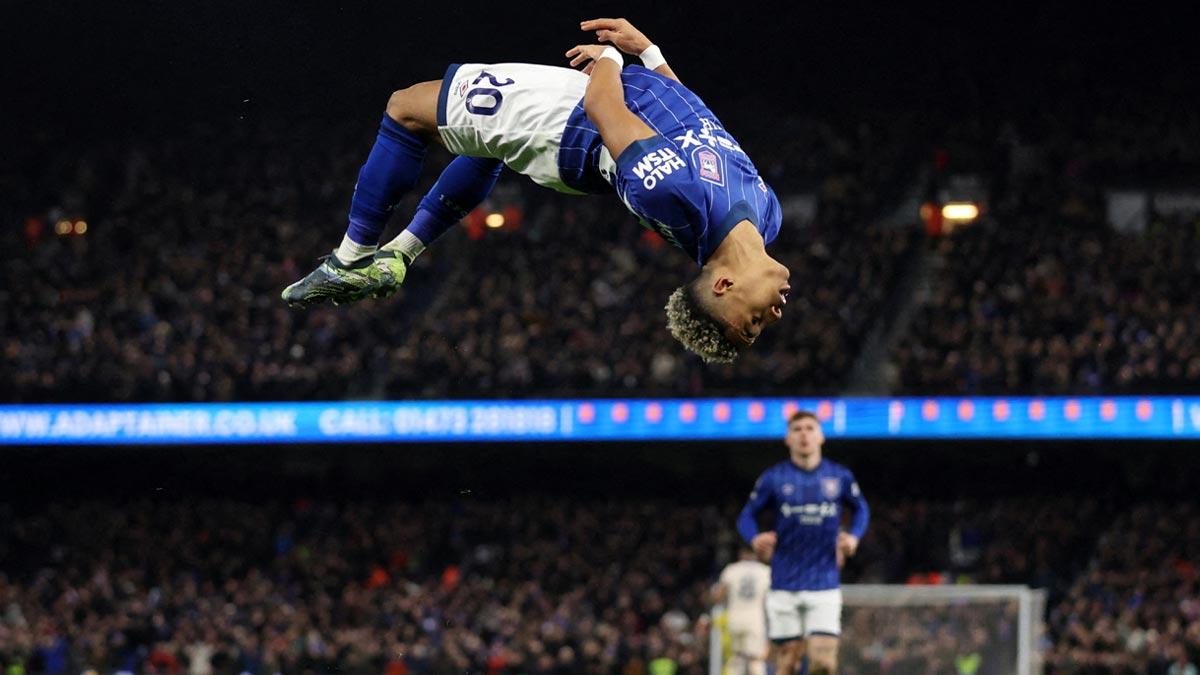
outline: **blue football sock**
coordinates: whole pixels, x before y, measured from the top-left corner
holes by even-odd
[[[421,201],[418,208],[406,230],[416,236],[426,246],[440,236],[482,202],[493,188],[503,167],[503,163],[498,159],[462,156],[458,156],[447,165],[432,188]]]
[[[385,114],[375,144],[361,169],[351,203],[347,237],[357,244],[368,246],[376,246],[392,210],[403,194],[417,183],[427,148],[427,142]]]

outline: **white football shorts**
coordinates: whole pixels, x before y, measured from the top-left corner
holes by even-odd
[[[564,128],[573,110],[583,98],[589,77],[581,72],[568,68],[522,63],[452,64],[443,79],[438,102],[438,127],[440,135],[448,150],[454,154],[498,158],[515,171],[528,176],[538,184],[569,194],[580,194],[562,181],[559,170],[558,155]]]
[[[818,591],[800,591],[770,590],[767,595],[766,606],[768,637],[774,641],[802,638],[807,638],[812,635],[841,636],[842,591],[838,588]]]

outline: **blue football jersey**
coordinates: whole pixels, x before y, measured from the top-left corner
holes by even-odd
[[[739,532],[748,544],[758,532],[756,516],[766,510],[774,511],[777,543],[771,563],[772,589],[793,591],[825,590],[839,587],[839,572],[836,559],[836,544],[843,506],[853,508],[853,519],[848,531],[861,539],[869,521],[869,508],[851,471],[842,465],[827,459],[823,459],[813,471],[806,471],[789,460],[770,467],[760,476],[737,522]]]
[[[750,220],[768,244],[777,236],[781,222],[781,208],[775,194],[762,179],[748,156],[702,101],[682,84],[637,65],[626,67],[621,73],[626,105],[656,133],[654,137],[634,142],[615,159],[615,167],[603,167],[599,132],[586,116],[581,100],[566,124],[559,152],[559,170],[565,184],[585,193],[615,192],[640,222],[683,251],[702,266],[737,222]]]

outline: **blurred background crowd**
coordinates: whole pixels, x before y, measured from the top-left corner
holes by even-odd
[[[280,0],[116,6],[67,0],[2,7],[5,105],[0,132],[0,404],[559,397],[1196,394],[1200,372],[1200,110],[1191,25],[1173,10],[974,7],[879,6],[865,14],[841,3],[719,15],[655,4],[630,17],[661,42],[676,71],[711,105],[782,200],[785,226],[770,251],[793,271],[786,316],[733,366],[706,367],[667,336],[663,306],[668,295],[695,267],[607,197],[559,196],[506,172],[489,201],[420,257],[394,299],[289,311],[278,294],[340,240],[354,183],[390,90],[439,75],[449,61],[556,63],[586,10],[490,3],[424,9],[393,3],[332,4],[301,10]],[[782,456],[779,446],[686,447],[673,463],[654,459],[668,450],[635,443],[554,449],[485,445],[442,453],[369,446],[220,453],[211,449],[6,450],[0,474],[0,666],[4,673],[428,673],[669,675],[709,672],[712,582],[737,552],[733,519],[756,473]],[[1200,527],[1192,446],[943,443],[843,445],[872,505],[872,527],[844,571],[845,582],[1026,584],[1048,593],[1037,649],[1051,675],[1200,675]],[[1016,608],[1001,604],[902,611],[847,607],[842,662],[848,675],[1010,675]],[[448,156],[433,149],[421,185],[399,205],[388,235],[398,232]],[[938,217],[945,201],[972,201],[982,212],[968,223]],[[474,492],[482,475],[520,485],[491,495]],[[499,229],[482,224],[489,212],[506,215]]]
[[[68,186],[55,197],[63,214],[39,212],[30,227],[5,230],[4,371],[8,401],[235,400],[302,400],[356,397],[452,397],[488,391],[500,396],[583,394],[693,395],[702,392],[826,390],[844,381],[866,332],[883,309],[899,270],[917,242],[915,229],[875,230],[851,219],[838,202],[859,202],[860,191],[842,186],[822,226],[785,232],[778,255],[793,270],[797,319],[731,370],[709,371],[680,351],[666,331],[663,307],[669,293],[694,275],[694,264],[614,209],[611,197],[568,198],[529,185],[518,176],[508,175],[493,201],[520,204],[524,213],[519,229],[449,234],[420,259],[399,297],[389,301],[297,312],[282,306],[278,291],[299,276],[338,238],[354,177],[371,140],[359,123],[335,128],[292,126],[283,135],[266,128],[238,132],[201,125],[177,138],[62,152],[35,184],[18,184],[16,193],[33,198],[48,186]],[[58,237],[52,228],[66,214],[89,213],[86,235]],[[423,191],[417,190],[396,211],[410,215]]]
[[[1144,230],[1119,232],[1108,225],[1100,179],[1124,166],[1068,152],[1077,140],[1050,136],[1064,147],[1012,141],[1020,166],[998,160],[976,175],[1002,192],[979,221],[930,238],[913,214],[893,226],[881,225],[880,194],[897,198],[924,164],[880,169],[903,150],[875,151],[880,135],[867,122],[838,134],[832,125],[810,124],[803,153],[766,144],[752,149],[764,170],[808,186],[816,209],[788,222],[772,252],[792,269],[793,300],[782,323],[731,367],[705,368],[668,337],[662,307],[669,292],[695,274],[693,265],[602,197],[565,197],[507,176],[487,206],[520,213],[505,229],[463,228],[447,235],[420,259],[399,298],[293,312],[277,296],[336,241],[370,132],[360,124],[290,126],[287,131],[196,125],[173,137],[58,149],[34,172],[4,176],[17,204],[28,205],[25,224],[3,230],[2,397],[9,402],[295,400],[362,398],[565,395],[636,396],[723,394],[785,395],[846,390],[871,331],[887,330],[899,307],[912,304],[912,316],[887,353],[888,392],[931,394],[1107,394],[1185,391],[1200,375],[1197,345],[1198,215],[1155,216]],[[902,282],[922,253],[935,262],[927,287],[914,289]],[[929,143],[926,154],[973,166],[972,155]],[[838,162],[839,152],[880,157],[858,168]],[[786,163],[809,152],[828,159],[820,168]],[[1178,159],[1200,169],[1196,135]],[[58,237],[54,228],[64,220],[87,231]],[[423,191],[418,189],[396,211],[409,215]],[[954,167],[926,169],[931,186]],[[1165,130],[1146,129],[1147,143]]]
[[[712,582],[737,546],[732,524],[741,504],[687,505],[668,500],[519,497],[483,501],[467,496],[451,500],[408,502],[213,499],[57,502],[36,513],[3,513],[8,526],[0,539],[1,662],[33,672],[260,673],[344,672],[357,673],[653,673],[663,658],[679,673],[707,673]],[[848,582],[911,583],[918,574],[940,574],[958,582],[1030,584],[1050,592],[1044,640],[1048,673],[1165,673],[1172,661],[1200,658],[1200,520],[1195,507],[1147,501],[1116,509],[1086,496],[1051,499],[873,501],[878,517],[844,576]],[[955,661],[983,650],[984,672],[1013,672],[1015,602],[909,609],[847,608],[844,660],[854,673],[955,673]]]

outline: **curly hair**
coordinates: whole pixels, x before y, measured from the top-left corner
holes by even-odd
[[[685,348],[697,354],[707,363],[731,363],[739,354],[739,346],[726,336],[723,324],[704,308],[696,294],[697,280],[693,283],[677,288],[669,297],[666,305],[667,325],[670,332]]]

